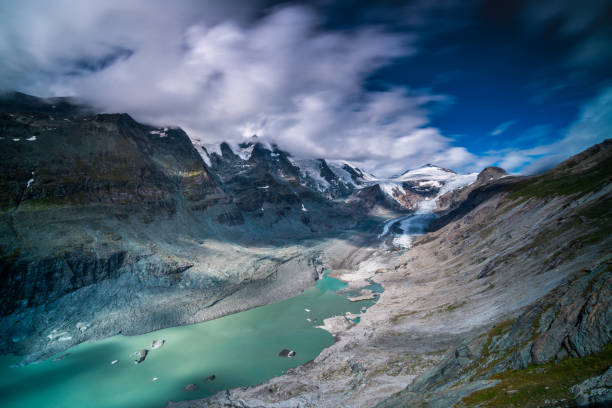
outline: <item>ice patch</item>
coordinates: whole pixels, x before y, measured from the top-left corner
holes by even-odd
[[[210,154],[214,153],[220,156],[222,155],[221,148],[221,144],[217,143],[213,144],[207,144],[199,143],[203,146],[204,146],[209,153]]]
[[[405,195],[406,193],[402,185],[397,183],[379,183],[379,185],[381,189],[386,195],[397,200],[397,199],[401,195]]]
[[[246,148],[240,147],[238,143],[228,142],[227,143],[230,147],[233,153],[237,155],[239,157],[244,161],[248,161],[250,158],[252,154],[255,144],[249,144]]]
[[[328,190],[330,186],[329,182],[321,176],[321,169],[320,164],[317,160],[311,159],[297,159],[289,158],[290,162],[299,169],[301,174],[303,178],[311,182],[314,186],[316,190],[320,192],[324,192]]]
[[[205,151],[201,150],[202,151],[198,151],[198,152],[207,166],[207,167],[211,167],[212,165],[210,158],[210,157]]]
[[[67,341],[68,340],[72,339],[72,337],[68,336],[68,332],[60,332],[56,329],[53,329],[47,337],[51,340]]]
[[[169,136],[168,135],[167,133],[168,129],[169,128],[162,128],[164,129],[154,130],[150,131],[149,134],[153,135],[157,135],[161,138]]]
[[[429,180],[425,181],[421,181],[417,184],[422,187],[427,186],[438,188],[440,188],[442,185],[440,181],[434,180]]]
[[[211,167],[212,165],[210,156],[208,152],[212,151],[211,150],[211,146],[215,146],[213,145],[203,144],[200,139],[190,138],[192,144],[205,163],[207,167]]]

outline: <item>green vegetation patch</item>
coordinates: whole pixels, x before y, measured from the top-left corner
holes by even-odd
[[[547,406],[546,401],[556,401],[573,399],[573,394],[569,391],[570,387],[579,384],[589,378],[603,374],[612,363],[612,342],[602,351],[583,358],[566,358],[557,362],[550,362],[539,366],[532,365],[522,370],[511,370],[493,375],[490,379],[501,380],[495,386],[478,391],[464,398],[463,403],[469,407],[477,406],[482,407],[497,407],[501,406],[530,407]]]
[[[612,177],[612,158],[609,158],[586,172],[578,174],[552,174],[548,173],[537,177],[520,182],[513,186],[513,190],[509,197],[514,198],[546,197],[560,195],[569,195],[578,194],[583,195],[589,192],[598,190],[606,184],[610,182]]]

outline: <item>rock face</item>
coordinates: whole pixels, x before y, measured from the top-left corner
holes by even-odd
[[[444,357],[435,368],[414,381],[402,395],[392,398],[379,406],[381,407],[402,406],[414,404],[428,404],[432,406],[451,406],[477,389],[492,385],[487,379],[495,374],[510,370],[522,370],[532,365],[539,365],[568,357],[584,357],[603,350],[606,345],[612,341],[612,258],[607,256],[589,270],[576,273],[547,295],[530,306],[514,320],[501,325],[482,336],[464,343]],[[610,379],[604,375],[598,378],[587,381],[571,390],[577,395],[578,403],[585,404],[593,397],[593,402],[612,401],[612,394],[600,391],[602,384]]]
[[[355,211],[333,200],[337,198],[345,197],[355,189],[356,184],[352,182],[349,173],[335,167],[333,172],[325,160],[295,160],[286,152],[281,150],[275,145],[264,144],[254,137],[248,142],[230,146],[228,143],[221,143],[217,151],[213,152],[204,146],[199,147],[203,156],[210,164],[209,168],[217,177],[224,190],[231,196],[239,212],[225,213],[218,218],[219,222],[239,226],[244,223],[244,216],[259,218],[270,224],[281,224],[288,219],[299,221],[303,234],[342,229],[353,224],[355,220]],[[341,172],[342,178],[335,172]]]
[[[0,119],[2,136],[0,154],[1,167],[0,194],[0,255],[3,259],[0,283],[0,294],[3,298],[0,315],[11,314],[24,305],[35,306],[55,299],[82,287],[120,276],[126,264],[135,262],[122,246],[123,231],[108,229],[102,237],[89,232],[107,221],[149,223],[155,218],[167,218],[184,211],[201,211],[219,202],[228,202],[228,198],[216,184],[192,146],[186,134],[180,129],[161,130],[139,124],[125,114],[99,115],[83,114],[84,109],[64,101],[29,99],[17,93],[0,99]]]
[[[497,167],[487,167],[480,172],[477,177],[475,182],[462,188],[450,191],[439,197],[437,204],[436,213],[440,215],[444,215],[457,208],[457,207],[470,199],[470,193],[491,183],[495,183],[496,180],[504,177],[508,177],[508,173],[504,169]]]

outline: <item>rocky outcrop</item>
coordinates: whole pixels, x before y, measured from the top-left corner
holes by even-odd
[[[612,365],[604,374],[586,380],[581,384],[574,386],[570,389],[575,396],[574,401],[576,405],[580,407],[593,406],[606,406],[606,404],[612,405]]]
[[[481,184],[481,185],[503,177],[508,176],[508,173],[503,169],[499,167],[493,167],[487,167],[480,172],[477,177],[476,183]]]
[[[211,162],[211,170],[218,176],[223,188],[233,200],[239,210],[249,216],[264,219],[273,224],[279,223],[283,220],[296,220],[300,222],[304,232],[322,231],[350,226],[354,223],[355,214],[351,209],[334,202],[333,198],[346,195],[352,191],[352,186],[342,181],[329,167],[323,159],[309,160],[308,164],[312,166],[313,175],[302,171],[288,153],[279,149],[276,145],[264,145],[255,137],[250,141],[232,147],[226,143],[221,143],[219,153],[208,152]],[[230,225],[239,225],[243,221],[236,212],[220,214],[218,221]],[[325,184],[323,189],[316,179]]]
[[[229,199],[216,184],[184,132],[179,129],[158,129],[137,123],[126,114],[99,115],[88,113],[88,109],[62,99],[43,100],[20,94],[10,94],[0,97],[0,132],[2,136],[0,154],[0,169],[5,176],[0,181],[0,244],[0,294],[3,298],[0,314],[7,315],[24,306],[36,306],[56,299],[75,290],[104,280],[117,278],[126,264],[135,261],[123,243],[134,235],[122,228],[108,230],[101,234],[87,234],[107,224],[118,222],[149,224],[155,219],[165,219],[184,212],[201,211],[218,203],[228,203]]]

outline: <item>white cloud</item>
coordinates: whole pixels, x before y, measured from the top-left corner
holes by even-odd
[[[474,162],[474,156],[464,148],[452,146],[452,140],[430,125],[429,110],[431,104],[449,103],[445,96],[405,88],[374,92],[363,90],[364,78],[394,59],[415,54],[414,36],[387,32],[373,26],[335,31],[323,30],[316,12],[306,7],[287,6],[276,8],[255,19],[257,2],[184,2],[140,1],[73,2],[64,0],[53,4],[43,1],[23,1],[12,7],[3,6],[8,15],[0,19],[0,34],[0,52],[5,61],[0,63],[0,88],[9,86],[40,95],[73,95],[83,98],[105,110],[128,112],[141,121],[162,125],[180,125],[191,135],[207,142],[236,141],[254,133],[277,142],[280,146],[299,156],[350,160],[382,175],[398,172],[428,162],[456,168]],[[82,68],[82,61],[98,66],[97,70]],[[118,58],[108,64],[115,53]]]
[[[502,123],[499,125],[492,131],[490,133],[491,136],[497,136],[502,134],[506,132],[512,125],[516,123],[516,120],[510,120],[512,121],[507,121]]]
[[[596,97],[584,105],[578,117],[567,129],[563,138],[553,143],[536,145],[528,149],[513,150],[509,149],[489,153],[488,160],[510,171],[519,171],[525,174],[532,174],[541,172],[551,168],[562,161],[580,152],[593,145],[611,137],[612,133],[612,87],[605,89]],[[537,140],[533,135],[540,135],[542,131],[547,134],[550,129],[546,126],[536,126],[526,132],[527,140]]]

